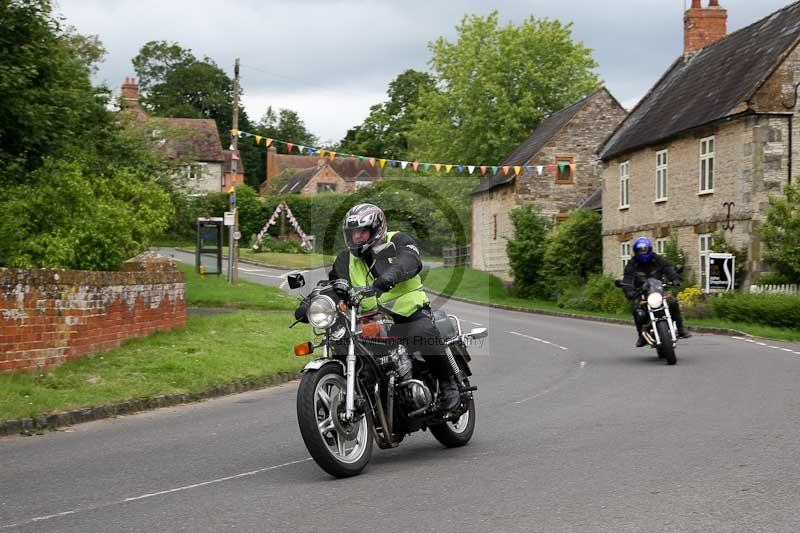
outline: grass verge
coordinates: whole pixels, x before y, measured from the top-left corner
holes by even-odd
[[[240,279],[235,286],[228,284],[224,275],[218,276],[212,275],[201,278],[195,271],[192,265],[177,263],[177,267],[186,274],[186,305],[192,307],[217,307],[280,310],[292,311],[296,308],[298,301],[296,297],[290,295],[275,287],[270,287]]]
[[[292,346],[311,337],[308,326],[287,329],[293,321],[292,315],[284,312],[239,311],[232,313],[187,318],[187,328],[154,334],[148,337],[126,341],[121,348],[92,354],[47,371],[0,374],[0,420],[36,417],[53,412],[113,404],[136,399],[169,394],[197,393],[238,380],[254,379],[297,370],[307,361],[294,356]]]
[[[442,267],[423,271],[423,276],[425,287],[435,292],[479,302],[516,307],[527,309],[575,314],[580,316],[614,318],[632,322],[632,318],[628,313],[621,314],[596,312],[560,307],[555,302],[544,300],[516,298],[510,295],[499,278],[487,273],[466,268],[449,268]],[[711,319],[687,319],[686,323],[690,326],[729,329],[735,330],[755,336],[791,342],[800,342],[800,329],[779,328],[710,318]]]

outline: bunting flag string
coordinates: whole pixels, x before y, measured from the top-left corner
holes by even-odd
[[[436,173],[444,172],[450,174],[454,169],[456,173],[472,175],[476,169],[484,176],[488,175],[495,175],[500,172],[507,176],[512,170],[517,175],[533,175],[534,171],[539,177],[546,173],[551,174],[564,173],[568,167],[574,176],[576,164],[563,161],[556,164],[540,165],[474,165],[409,161],[381,158],[369,156],[345,153],[324,148],[310,147],[278,139],[271,138],[239,130],[230,130],[231,136],[246,137],[253,137],[257,146],[262,144],[267,147],[279,144],[284,146],[290,155],[295,148],[299,154],[315,155],[323,159],[327,157],[332,161],[338,157],[340,159],[355,158],[360,162],[367,162],[371,167],[379,166],[382,170],[386,167],[406,169],[410,166],[415,172],[421,169],[426,172],[432,168]]]

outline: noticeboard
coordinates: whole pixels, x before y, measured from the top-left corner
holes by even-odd
[[[707,261],[706,270],[707,274],[706,279],[706,292],[717,291],[728,291],[733,290],[735,281],[734,277],[735,273],[735,258],[732,254],[726,253],[710,253],[707,257]]]

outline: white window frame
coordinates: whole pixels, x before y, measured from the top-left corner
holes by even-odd
[[[713,251],[713,235],[709,233],[698,235],[698,244],[699,270],[700,286],[705,291],[707,273],[706,269],[707,265],[707,255]]]
[[[629,168],[630,160],[620,163],[619,167],[620,187],[620,209],[626,209],[630,207],[630,181]]]
[[[626,241],[620,243],[620,253],[622,269],[622,273],[624,273],[627,264],[631,258],[631,251],[632,241]]]
[[[664,149],[656,152],[656,183],[655,202],[662,202],[668,200],[668,150]]]
[[[654,240],[655,248],[656,253],[660,255],[664,255],[669,238],[659,238]]]
[[[700,144],[699,148],[700,154],[699,179],[699,194],[709,194],[714,192],[715,170],[715,136],[711,136],[700,139]]]

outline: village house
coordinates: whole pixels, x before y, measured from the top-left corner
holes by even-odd
[[[604,271],[619,275],[631,254],[631,242],[640,235],[653,238],[660,253],[671,236],[687,256],[685,279],[705,286],[707,254],[714,250],[713,234],[723,230],[725,241],[747,254],[745,286],[765,270],[758,229],[768,207],[768,196],[780,194],[793,177],[793,163],[800,155],[798,148],[797,92],[800,79],[800,1],[727,36],[727,11],[715,0],[702,8],[700,0],[694,0],[684,16],[684,51],[607,140],[600,154],[605,166],[602,193]]]
[[[201,194],[211,192],[228,192],[232,186],[238,186],[244,183],[244,169],[238,151],[223,150],[216,122],[210,119],[173,118],[169,117],[150,117],[141,106],[139,100],[138,85],[133,78],[126,78],[122,86],[122,98],[123,110],[135,113],[138,120],[145,123],[154,142],[162,146],[169,157],[184,162],[183,171],[174,177],[176,182],[181,189],[190,194]],[[232,163],[235,159],[237,170],[233,172]]]
[[[261,196],[266,195],[270,182],[283,173],[293,173],[287,182],[280,186],[277,194],[292,194],[311,195],[323,192],[353,192],[363,187],[369,186],[376,181],[381,179],[381,169],[376,165],[371,165],[365,161],[360,161],[356,158],[334,159],[298,155],[278,154],[274,147],[270,147],[267,152],[267,179],[261,187]]]
[[[506,249],[507,239],[513,238],[514,230],[509,214],[510,209],[532,202],[546,215],[558,222],[566,218],[569,212],[586,202],[600,186],[601,168],[597,163],[598,148],[624,117],[627,112],[606,88],[602,88],[572,105],[547,117],[531,135],[511,153],[500,165],[510,167],[508,174],[501,169],[477,186],[472,192],[472,229],[471,264],[473,268],[492,273],[506,281],[510,280],[510,268]],[[515,173],[513,166],[529,167]],[[543,167],[542,174],[538,169],[530,167]]]

